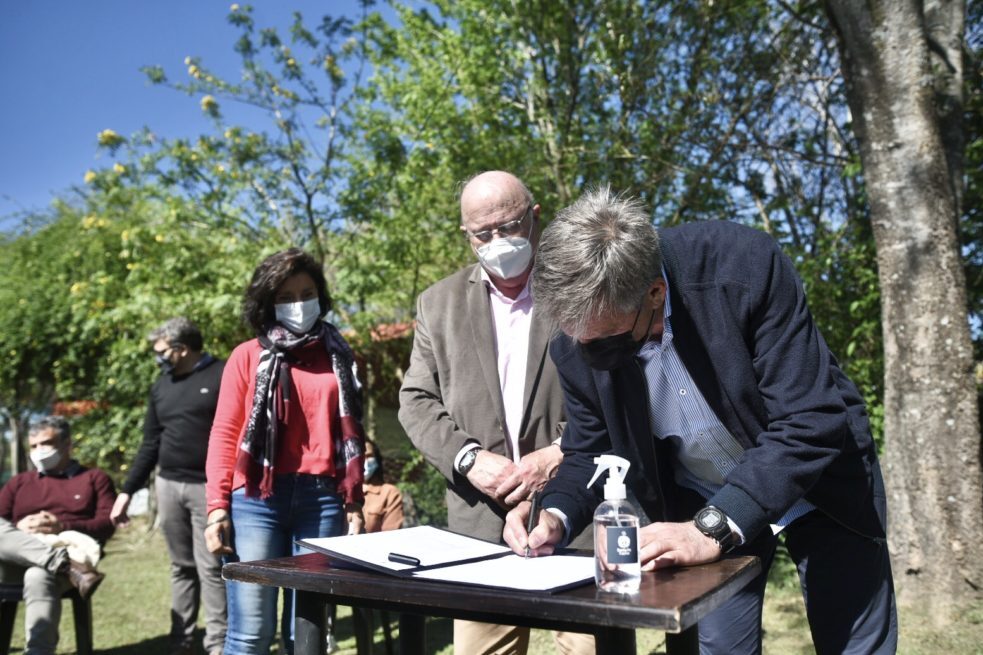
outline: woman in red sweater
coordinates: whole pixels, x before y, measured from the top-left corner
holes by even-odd
[[[210,551],[246,561],[299,554],[295,540],[362,531],[364,433],[361,426],[361,406],[352,351],[334,326],[319,319],[332,307],[322,269],[312,257],[296,247],[270,256],[257,267],[243,299],[243,318],[258,337],[236,346],[226,364],[208,447],[206,492],[209,513],[205,536]],[[268,653],[276,630],[277,588],[229,581],[227,585],[228,628],[224,649],[226,655]],[[289,653],[293,650],[293,593],[285,595],[281,629]]]

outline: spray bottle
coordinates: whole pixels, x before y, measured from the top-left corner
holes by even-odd
[[[641,578],[638,537],[639,520],[635,508],[626,500],[627,496],[624,480],[631,462],[614,455],[602,455],[593,459],[597,468],[587,487],[591,487],[604,470],[608,472],[608,479],[604,486],[604,502],[599,505],[594,514],[594,535],[595,579],[597,587],[603,591],[621,593],[633,593],[639,589]]]

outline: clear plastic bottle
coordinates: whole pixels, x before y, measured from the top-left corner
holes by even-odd
[[[594,514],[594,533],[595,579],[596,585],[601,591],[619,593],[633,593],[638,591],[641,580],[638,541],[639,518],[636,510],[626,499],[626,489],[623,481],[630,463],[622,458],[612,455],[602,455],[594,460],[598,467],[588,486],[592,486],[602,472],[608,471],[608,479],[604,486],[605,501],[598,506]]]

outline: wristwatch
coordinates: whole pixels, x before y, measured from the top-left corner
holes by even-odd
[[[466,476],[467,474],[475,464],[477,455],[481,447],[477,447],[469,450],[463,455],[457,467],[458,472],[463,476]]]
[[[717,542],[723,553],[730,552],[738,543],[738,537],[731,529],[726,515],[720,510],[713,506],[707,506],[700,510],[694,518],[694,523],[699,531]]]

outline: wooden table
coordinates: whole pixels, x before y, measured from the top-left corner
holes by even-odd
[[[624,596],[602,593],[591,584],[555,594],[516,592],[457,584],[395,577],[371,571],[333,568],[330,557],[317,553],[269,560],[231,563],[222,568],[225,579],[296,590],[295,655],[321,655],[325,642],[325,604],[330,603],[400,612],[400,652],[404,655],[424,654],[424,622],[426,615],[556,630],[595,633],[597,654],[635,654],[635,628],[647,628],[667,631],[667,650],[671,653],[698,653],[696,622],[738,591],[761,570],[757,557],[734,557],[695,567],[677,568],[644,575],[638,595]]]

